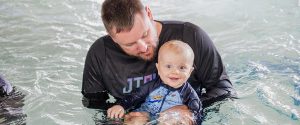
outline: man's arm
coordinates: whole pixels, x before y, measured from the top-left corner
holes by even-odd
[[[201,89],[205,89],[205,93],[199,93],[197,94],[201,94],[201,100],[204,108],[208,106],[214,102],[222,100],[226,98],[232,98],[230,97],[236,98],[236,93],[231,83],[227,74],[220,55],[219,54],[211,39],[209,37],[202,29],[195,25],[188,23],[187,25],[186,32],[189,30],[194,30],[193,36],[191,41],[195,41],[191,45],[195,52],[195,70],[199,84]]]
[[[103,41],[96,41],[90,48],[87,54],[84,67],[82,85],[82,89],[81,94],[82,92],[83,96],[82,102],[85,107],[90,108],[95,108],[106,109],[108,108],[112,105],[105,102],[109,97],[107,91],[104,86],[103,83],[104,85],[102,78],[103,78],[102,73],[103,65],[104,67],[103,59],[105,55],[104,49],[99,47],[103,47]]]
[[[83,95],[82,102],[83,105],[88,108],[101,109],[105,110],[109,108],[113,105],[115,104],[113,103],[109,103],[105,101],[109,98],[108,93],[104,92],[96,93],[89,94],[91,93],[84,93],[82,92]]]
[[[201,97],[202,105],[203,103],[203,108],[210,106],[212,103],[223,100],[227,98],[236,99],[238,98],[236,92],[233,88],[230,82],[225,80],[221,80],[218,84],[215,84],[219,86],[214,87],[206,88],[206,93],[202,93]]]

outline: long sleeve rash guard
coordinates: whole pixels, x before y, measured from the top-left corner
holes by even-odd
[[[157,61],[157,54],[153,61],[145,61],[133,56],[128,55],[121,49],[119,45],[114,42],[110,36],[106,35],[97,40],[90,48],[87,54],[83,74],[82,93],[84,97],[83,100],[83,104],[89,108],[108,108],[106,101],[109,98],[108,93],[117,99],[123,99],[125,95],[130,93],[133,90],[138,88],[142,85],[156,78],[157,74],[157,70],[155,64]],[[169,21],[160,21],[162,28],[159,38],[158,48],[167,41],[172,40],[180,40],[189,44],[192,48],[195,55],[194,66],[195,68],[188,81],[198,94],[204,107],[205,107],[216,101],[221,100],[227,97],[236,97],[235,91],[226,73],[225,67],[223,65],[222,60],[213,43],[207,34],[199,27],[189,22]]]

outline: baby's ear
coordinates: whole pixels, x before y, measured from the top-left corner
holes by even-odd
[[[191,74],[194,69],[194,67],[191,67],[190,74]]]

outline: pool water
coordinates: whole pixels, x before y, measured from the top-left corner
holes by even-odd
[[[300,125],[300,119],[300,5],[298,0],[143,0],[152,10],[153,15],[156,20],[175,20],[188,21],[198,25],[207,32],[214,42],[222,57],[228,73],[233,84],[241,99],[219,102],[205,109],[204,125],[283,125]],[[51,125],[55,124],[66,125],[85,125],[102,124],[105,116],[101,110],[87,109],[81,105],[81,84],[83,67],[87,51],[93,42],[98,38],[106,34],[105,30],[100,17],[100,11],[103,0],[62,0],[58,1],[44,0],[0,0],[0,73],[15,86],[16,92],[5,101],[1,100],[0,119],[0,124],[20,124],[37,125],[44,124]]]

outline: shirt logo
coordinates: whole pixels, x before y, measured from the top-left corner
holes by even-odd
[[[136,77],[130,78],[127,79],[127,86],[123,88],[123,92],[124,94],[129,93],[134,89],[138,88],[142,85],[141,84],[149,83],[147,82],[154,80],[156,77],[156,73],[152,73],[154,74],[148,74],[150,75]]]
[[[152,99],[148,101],[151,102],[149,103],[160,102],[163,97],[164,96],[158,95],[154,96],[151,98]]]

